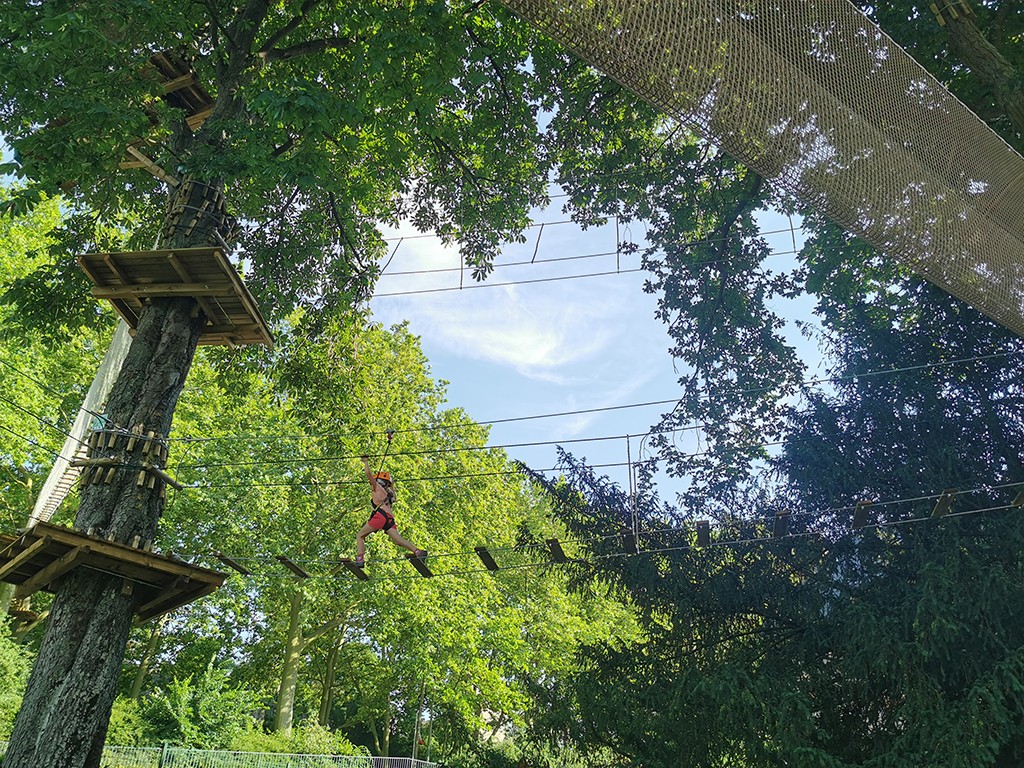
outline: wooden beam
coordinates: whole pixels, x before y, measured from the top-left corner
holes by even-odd
[[[855,530],[865,527],[869,521],[869,511],[874,502],[867,500],[862,500],[856,503],[851,526]]]
[[[191,283],[195,282],[174,251],[167,252],[166,259],[183,283]]]
[[[248,323],[235,325],[225,324],[211,324],[206,326],[202,332],[204,336],[211,335],[242,336],[249,336],[253,334],[262,335],[262,328],[256,324]]]
[[[196,82],[196,77],[194,72],[189,72],[185,74],[163,82],[162,85],[165,95],[181,89],[186,88],[192,85]]]
[[[104,263],[114,276],[122,283],[129,283],[129,280],[114,259],[112,258],[113,254],[107,252],[102,258]]]
[[[0,567],[0,581],[4,581],[8,575],[12,574],[22,565],[28,562],[41,550],[48,546],[51,540],[49,537],[44,537],[37,540],[5,564]]]
[[[552,557],[556,563],[568,563],[569,559],[564,552],[558,538],[551,538],[546,541],[547,544]]]
[[[304,579],[309,578],[309,574],[293,562],[283,555],[276,555],[276,559],[297,576]]]
[[[790,518],[790,512],[787,510],[781,510],[776,513],[773,525],[773,538],[780,538],[788,535],[789,522]]]
[[[481,546],[475,546],[474,550],[483,563],[487,568],[489,570],[493,572],[499,570],[499,567],[491,555],[485,547]]]
[[[199,129],[208,117],[212,114],[213,107],[211,106],[198,111],[193,114],[186,117],[186,122],[189,128],[194,132]]]
[[[188,577],[180,576],[175,579],[172,583],[160,591],[157,597],[142,605],[137,609],[140,619],[143,615],[152,610],[156,607],[169,602],[174,598],[186,592],[190,591],[191,581]]]
[[[696,521],[697,547],[705,547],[710,546],[711,542],[710,535],[710,523],[706,520]]]
[[[93,283],[97,286],[105,285],[105,281],[99,278],[98,274],[90,268],[88,261],[81,256],[77,256],[76,261],[79,267]]]
[[[937,500],[932,512],[932,517],[935,518],[945,516],[949,511],[958,493],[958,489],[945,489]]]
[[[183,490],[184,486],[167,473],[165,470],[147,461],[144,465],[147,472],[150,472],[163,481],[164,483],[173,487],[177,490]]]
[[[350,558],[342,558],[341,563],[345,568],[359,579],[365,581],[369,578],[365,571],[365,569],[356,565],[354,561]]]
[[[165,171],[162,167],[147,156],[140,150],[133,146],[129,146],[124,150],[135,160],[120,164],[121,168],[129,168],[136,167],[144,169],[157,178],[171,186],[177,186],[179,183],[178,179]]]
[[[143,297],[187,296],[197,297],[202,296],[231,296],[230,286],[224,285],[211,285],[203,283],[149,283],[147,284],[133,284],[114,286],[94,286],[91,290],[92,295],[99,299],[123,299]]]
[[[44,588],[71,569],[75,567],[91,553],[91,546],[84,545],[72,549],[60,558],[54,561],[18,586],[15,591],[15,598],[19,599],[30,596],[40,589]]]
[[[434,575],[427,566],[424,559],[411,553],[407,553],[406,557],[421,575],[428,578]]]
[[[153,600],[142,609],[137,609],[136,625],[140,625],[148,621],[161,616],[177,608],[195,601],[211,593],[217,589],[217,585],[207,584],[196,589],[181,591],[169,595],[165,594],[162,599]]]

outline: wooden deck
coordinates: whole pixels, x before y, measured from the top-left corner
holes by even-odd
[[[120,577],[124,580],[123,590],[133,595],[138,622],[145,622],[210,594],[222,585],[226,577],[223,573],[188,564],[172,557],[111,541],[50,523],[40,522],[25,532],[15,535],[0,535],[0,581],[16,585],[15,599],[25,598],[40,590],[55,592],[62,576],[77,567],[86,567]]]
[[[153,55],[150,59],[152,69],[162,86],[164,100],[170,105],[184,111],[186,124],[192,132],[198,131],[212,112],[215,102],[213,98],[200,82],[188,63],[171,50]],[[154,148],[153,142],[145,138],[141,138],[128,146],[119,165],[122,169],[141,168],[174,187],[179,180],[169,173],[150,157]],[[152,112],[151,119],[156,122],[156,115]]]
[[[207,317],[207,325],[198,344],[236,346],[252,344],[273,345],[271,333],[253,298],[235,269],[218,248],[192,248],[190,249],[86,254],[78,257],[78,264],[95,286],[91,291],[95,297],[109,300],[131,329],[137,328],[145,300],[158,297],[188,296],[195,298]]]

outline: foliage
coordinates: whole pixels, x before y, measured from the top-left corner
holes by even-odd
[[[165,687],[156,691],[145,700],[143,709],[150,743],[168,742],[175,745],[204,749],[222,749],[228,747],[237,735],[245,732],[251,722],[251,713],[256,708],[258,699],[254,693],[244,688],[232,687],[227,672],[210,661],[203,673],[174,679]]]
[[[277,732],[267,732],[251,729],[234,737],[228,748],[233,751],[270,753],[344,755],[359,755],[366,754],[365,750],[357,747],[341,734],[331,731],[315,722],[305,722],[295,726],[291,736],[287,737]]]
[[[487,433],[458,409],[444,408],[444,386],[433,381],[417,340],[404,325],[385,330],[359,314],[348,313],[320,323],[321,334],[311,339],[301,318],[279,344],[270,365],[253,363],[243,353],[206,350],[197,356],[172,439],[172,471],[190,487],[170,500],[159,544],[191,558],[218,549],[252,569],[252,576],[232,575],[222,589],[167,622],[145,688],[169,689],[175,677],[197,676],[212,656],[230,667],[232,683],[260,694],[259,715],[270,728],[281,704],[282,661],[291,638],[301,646],[293,709],[295,722],[313,722],[327,693],[332,699],[324,724],[379,752],[408,753],[420,700],[435,719],[435,739],[447,749],[481,732],[484,710],[497,713],[506,724],[526,723],[537,678],[554,679],[572,666],[573,652],[581,641],[632,632],[628,617],[603,594],[579,597],[568,594],[560,572],[458,575],[476,543],[494,547],[533,544],[552,534],[546,501],[516,479],[517,472],[500,451],[483,450]],[[429,581],[416,577],[390,542],[379,535],[369,540],[370,582],[363,584],[336,570],[337,558],[351,555],[355,533],[367,517],[367,494],[358,455],[368,449],[382,461],[387,429],[396,430],[386,463],[398,483],[397,523],[405,536],[436,553],[461,552],[459,558],[438,558],[436,569],[457,574]],[[238,737],[255,749],[289,750],[298,736],[254,731]],[[301,583],[273,559],[283,553],[312,575]],[[137,632],[128,655],[139,659],[149,643],[148,633]],[[289,614],[297,605],[298,633],[290,637]],[[333,686],[325,677],[333,664]]]
[[[20,311],[11,306],[0,303],[0,404],[0,519],[5,529],[21,526],[27,514],[55,453],[59,449],[74,418],[85,390],[81,383],[96,365],[109,325],[99,334],[87,332],[55,341],[50,329],[27,329],[19,325]],[[62,220],[59,199],[43,201],[32,213],[16,218],[0,218],[0,286],[16,283],[44,260]],[[9,192],[0,188],[0,200],[5,199]]]
[[[114,701],[107,733],[106,744],[114,746],[126,746],[135,747],[148,745],[147,736],[151,728],[145,719],[142,705],[138,699],[120,696]]]
[[[32,660],[31,656],[24,647],[14,642],[8,634],[7,622],[0,622],[0,740],[5,740],[10,734],[28,676]]]

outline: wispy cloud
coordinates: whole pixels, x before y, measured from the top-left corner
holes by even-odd
[[[429,334],[432,341],[461,356],[505,366],[528,378],[567,384],[586,376],[581,366],[600,359],[616,341],[615,320],[622,310],[622,300],[586,285],[565,282],[522,287],[509,285],[378,299],[374,311],[381,320],[408,319],[419,334]],[[459,256],[453,249],[444,249],[436,239],[410,239],[402,242],[392,266],[381,279],[377,291],[382,294],[455,288],[460,285],[460,276],[466,286],[476,286],[458,272]],[[531,265],[528,280],[550,274],[550,267]],[[491,275],[490,282],[522,280],[522,267],[519,274]],[[423,274],[423,270],[449,270]]]

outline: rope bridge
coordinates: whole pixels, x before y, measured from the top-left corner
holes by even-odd
[[[847,0],[500,0],[505,5],[568,47],[584,60],[689,127],[871,245],[1024,337],[1024,159]]]

